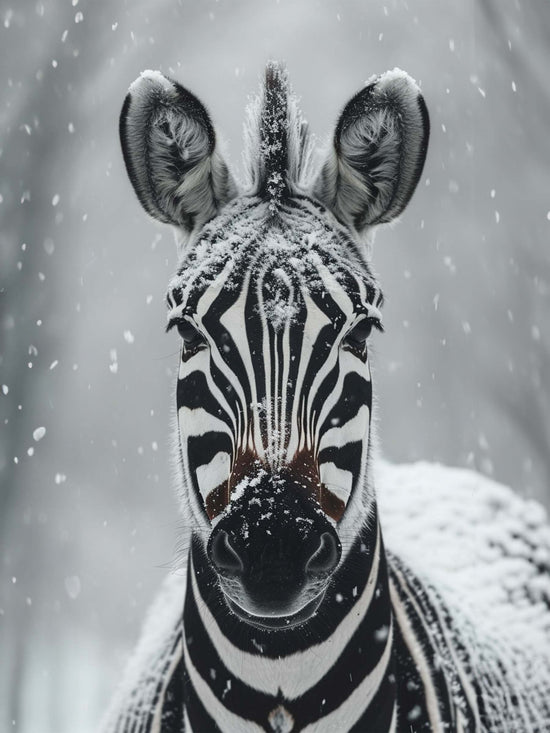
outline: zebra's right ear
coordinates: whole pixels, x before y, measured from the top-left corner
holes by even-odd
[[[199,227],[214,216],[221,207],[236,195],[236,187],[225,163],[217,150],[214,129],[206,109],[196,97],[176,82],[157,71],[145,71],[130,87],[121,112],[119,131],[124,159],[129,177],[140,202],[148,214],[162,222],[178,226],[187,234],[195,227]]]
[[[403,211],[415,190],[423,168],[429,137],[429,119],[427,109],[419,89],[413,79],[402,71],[396,69],[371,80],[365,87],[348,102],[337,123],[333,148],[325,162],[314,186],[314,195],[341,219],[360,234],[371,226],[392,221]]]

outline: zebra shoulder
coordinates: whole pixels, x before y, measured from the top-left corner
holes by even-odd
[[[186,575],[182,570],[180,574],[171,574],[165,580],[157,597],[147,615],[136,650],[128,662],[120,683],[100,729],[104,733],[145,733],[161,730],[165,733],[184,733],[183,696],[182,684],[183,676],[183,626],[182,615],[186,586]]]
[[[480,730],[524,731],[525,720],[530,720],[531,730],[550,730],[550,533],[544,509],[535,502],[521,498],[510,489],[471,471],[420,463],[400,466],[380,465],[377,485],[381,520],[389,556],[388,562],[395,601],[407,609],[406,619],[418,620],[412,631],[417,631],[425,652],[438,664],[451,688],[461,690],[460,697],[467,701],[473,697],[466,692],[471,685],[477,699]]]

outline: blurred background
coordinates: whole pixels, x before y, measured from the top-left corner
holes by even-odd
[[[193,90],[210,110],[234,168],[240,169],[243,110],[268,58],[285,59],[305,115],[322,140],[330,134],[342,106],[371,74],[401,66],[421,83],[432,118],[431,148],[419,188],[400,224],[378,232],[373,259],[386,293],[385,335],[376,338],[375,373],[380,441],[385,456],[398,462],[425,459],[476,469],[550,505],[550,174],[548,65],[550,60],[550,6],[546,0],[484,0],[443,3],[433,0],[301,0],[149,0],[2,0],[0,10],[0,730],[30,733],[94,732],[135,640],[148,604],[171,563],[179,528],[171,480],[171,419],[178,346],[176,334],[165,335],[164,288],[176,264],[172,233],[145,218],[127,181],[118,144],[118,114],[129,83],[145,68],[161,69]]]

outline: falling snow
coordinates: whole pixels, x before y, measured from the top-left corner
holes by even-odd
[[[37,427],[33,432],[33,438],[36,442],[40,441],[45,435],[46,433],[46,428],[44,427]]]
[[[375,343],[375,391],[380,408],[376,417],[382,449],[398,461],[422,456],[490,471],[519,492],[548,501],[548,360],[550,274],[545,256],[549,225],[546,90],[538,72],[549,64],[538,14],[513,5],[492,24],[479,4],[473,35],[471,17],[458,5],[370,4],[365,24],[365,3],[351,2],[338,9],[277,3],[268,14],[249,2],[246,14],[234,14],[227,3],[198,10],[188,23],[184,4],[172,3],[141,15],[119,3],[39,2],[6,4],[0,15],[4,49],[0,197],[2,217],[0,291],[2,441],[0,447],[1,492],[7,499],[2,610],[4,670],[11,664],[10,651],[20,638],[31,639],[20,662],[21,683],[9,702],[0,692],[0,728],[29,732],[93,731],[120,669],[121,658],[133,643],[144,609],[172,549],[173,508],[170,503],[169,410],[178,358],[171,340],[162,336],[164,283],[176,268],[170,233],[160,234],[138,215],[138,208],[123,180],[123,165],[114,146],[121,88],[148,64],[156,64],[201,94],[227,143],[234,169],[240,164],[240,124],[234,100],[253,89],[260,66],[256,50],[280,28],[293,28],[292,35],[279,34],[271,52],[285,59],[300,91],[315,132],[328,138],[334,120],[325,110],[337,110],[369,74],[393,65],[392,48],[412,59],[410,70],[421,75],[432,117],[433,143],[420,189],[398,227],[377,233],[373,259],[386,293],[386,334]],[[85,677],[95,693],[85,706],[64,693],[64,679],[80,685]],[[144,518],[129,558],[129,521],[132,528]],[[204,57],[215,33],[218,60]],[[12,708],[26,712],[24,720],[5,719]],[[335,63],[325,48],[346,48]],[[236,43],[252,30],[257,43]],[[470,517],[468,501],[456,509]],[[368,44],[369,67],[360,66]],[[8,687],[0,669],[0,691]],[[424,503],[437,518],[439,507]]]

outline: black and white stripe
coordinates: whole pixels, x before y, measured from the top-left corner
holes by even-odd
[[[179,226],[180,266],[168,289],[169,327],[180,331],[182,347],[176,394],[181,508],[191,532],[185,577],[170,584],[169,600],[154,609],[140,650],[106,725],[117,733],[270,731],[274,733],[469,731],[543,731],[550,711],[534,709],[489,641],[475,645],[471,622],[452,609],[424,576],[384,549],[372,477],[372,388],[368,340],[372,327],[381,328],[382,296],[364,247],[372,225],[392,220],[406,207],[421,174],[429,135],[428,115],[420,91],[411,78],[397,69],[370,81],[346,106],[336,126],[333,149],[316,168],[313,146],[282,67],[270,63],[262,93],[249,110],[246,159],[247,180],[240,195],[218,151],[213,127],[205,108],[192,94],[157,72],[146,72],[132,85],[121,115],[121,141],[130,178],[143,207],[156,218]]]
[[[460,646],[444,603],[395,558],[386,559],[379,526],[373,543],[372,533],[358,539],[349,555],[335,575],[334,582],[316,616],[295,629],[272,631],[253,628],[229,613],[210,564],[198,540],[194,541],[188,573],[189,582],[183,612],[185,632],[178,620],[159,664],[156,685],[150,683],[145,706],[142,701],[130,715],[127,710],[118,722],[117,733],[155,731],[182,731],[182,717],[177,715],[185,708],[186,731],[350,731],[482,731],[477,686],[472,682],[468,656]]]
[[[208,503],[209,494],[227,483],[236,462],[247,453],[272,469],[289,464],[297,454],[304,453],[317,463],[321,482],[343,508],[349,500],[354,486],[360,484],[368,440],[372,394],[369,364],[341,347],[342,337],[363,319],[379,322],[381,294],[365,263],[351,260],[352,246],[344,231],[332,233],[335,254],[301,239],[300,229],[307,220],[311,230],[322,232],[325,245],[327,237],[319,210],[307,200],[298,200],[282,207],[285,221],[276,232],[262,227],[269,204],[257,201],[253,210],[245,203],[246,223],[252,229],[228,242],[206,227],[204,245],[206,257],[213,253],[207,267],[184,264],[169,293],[170,325],[185,321],[199,329],[205,340],[202,351],[180,363],[178,399],[180,440],[184,446],[184,468],[200,502]],[[239,219],[240,201],[215,220],[220,233]],[[260,246],[269,237],[271,247],[267,252]],[[293,257],[284,261],[290,248]],[[350,445],[346,456],[341,449]]]

